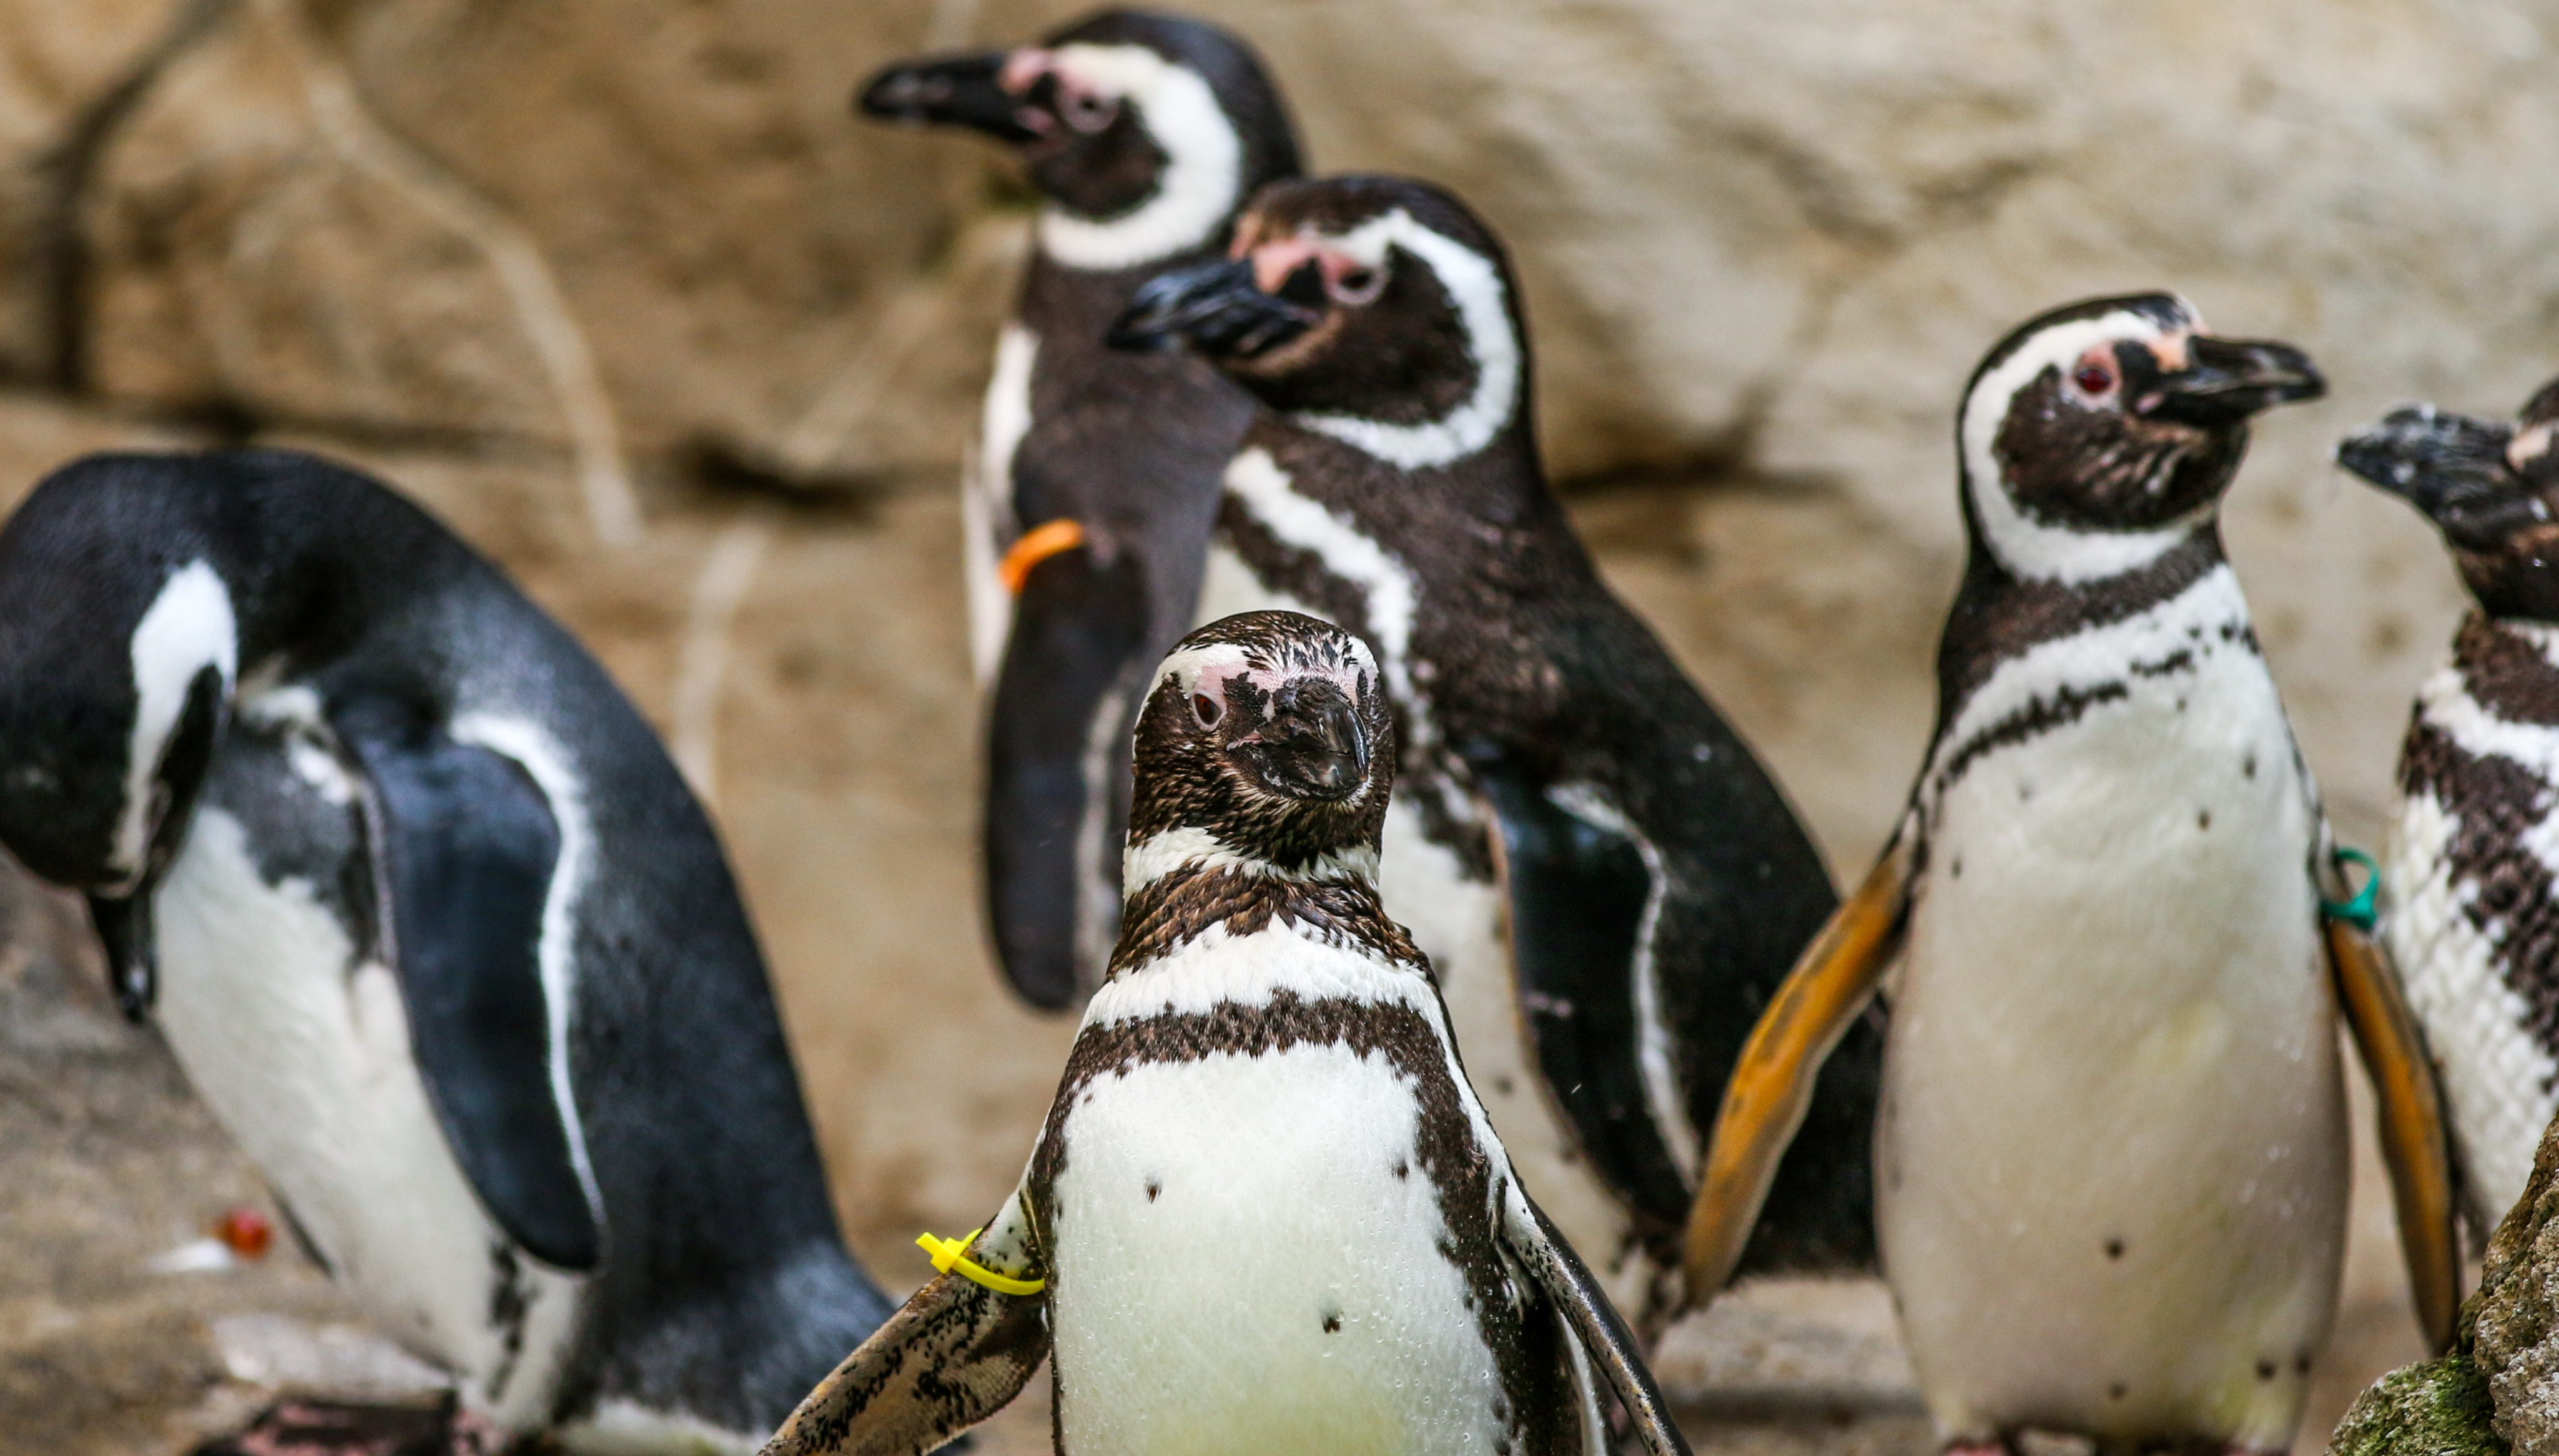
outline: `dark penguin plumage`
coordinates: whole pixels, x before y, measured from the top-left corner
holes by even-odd
[[[2432,1335],[2449,1335],[2455,1273],[2447,1160],[2424,1047],[2376,946],[2321,903],[2343,898],[2319,801],[2217,532],[2217,506],[2238,472],[2255,414],[2324,388],[2306,357],[2286,345],[2216,339],[2181,298],[2144,295],[2086,301],[2031,319],[1991,351],[1969,381],[1956,417],[1969,565],[1939,646],[1939,723],[1894,840],[1781,989],[1743,1055],[1716,1131],[1689,1246],[1692,1287],[1711,1288],[1734,1251],[1829,1031],[1881,988],[1892,998],[1875,1154],[1881,1258],[1939,1439],[1969,1453],[2014,1452],[2028,1430],[2091,1437],[2103,1449],[2276,1452],[2289,1446],[2332,1319],[2343,1252],[2348,1190],[2346,1105],[2335,1033],[2341,1007],[2371,1069],[2420,1310]]]
[[[2477,604],[2453,641],[2449,661],[2421,686],[2399,766],[2404,810],[2388,854],[2386,933],[2442,1070],[2463,1166],[2465,1212],[2482,1241],[2523,1193],[2543,1130],[2559,1112],[2559,905],[2545,844],[2559,801],[2559,457],[2549,449],[2559,421],[2559,381],[2537,392],[2511,426],[2418,406],[2403,408],[2338,446],[2340,464],[2413,505],[2440,529]]]
[[[1118,10],[1096,14],[1013,51],[897,65],[867,83],[859,104],[875,117],[973,127],[1011,145],[1043,199],[1034,251],[1015,316],[999,341],[976,479],[968,485],[972,629],[980,679],[991,678],[984,842],[989,914],[998,958],[1015,989],[1040,1007],[1070,1008],[1098,985],[1114,936],[1119,901],[1117,850],[1126,822],[1129,732],[1147,670],[1190,625],[1221,468],[1251,418],[1251,401],[1200,362],[1180,356],[1117,354],[1101,341],[1141,280],[1162,267],[1216,254],[1242,202],[1264,183],[1298,173],[1295,136],[1277,89],[1249,46],[1226,30],[1182,17]]]
[[[95,456],[55,472],[0,530],[0,840],[38,875],[88,894],[126,1011],[158,1022],[197,1089],[260,1167],[311,1248],[385,1330],[455,1373],[467,1406],[510,1431],[555,1430],[632,1449],[748,1449],[888,1306],[843,1247],[761,957],[715,835],[650,729],[573,640],[435,520],[377,482],[303,454],[263,452]]]
[[[923,1451],[995,1410],[1049,1358],[1059,1453],[1187,1449],[1550,1453],[1613,1451],[1605,1416],[1612,1394],[1653,1456],[1685,1451],[1629,1336],[1581,1262],[1521,1189],[1460,1065],[1429,964],[1382,907],[1373,878],[1396,765],[1394,720],[1375,655],[1341,629],[1290,612],[1229,618],[1184,638],[1156,671],[1136,725],[1127,912],[1107,982],[1092,999],[1020,1187],[969,1250],[979,1266],[1039,1288],[992,1289],[954,1269],[931,1282],[808,1400],[769,1448],[778,1456]]]
[[[1232,259],[1168,273],[1145,288],[1116,337],[1129,347],[1178,341],[1213,360],[1266,406],[1228,468],[1201,615],[1278,605],[1317,612],[1362,635],[1379,652],[1403,746],[1398,813],[1387,824],[1383,892],[1437,966],[1469,1065],[1532,1191],[1600,1269],[1631,1318],[1648,1331],[1668,1317],[1698,1150],[1743,1037],[1806,940],[1836,904],[1823,864],[1774,784],[1642,623],[1605,589],[1544,480],[1534,441],[1528,351],[1508,262],[1491,232],[1445,193],[1407,180],[1347,178],[1275,185],[1240,220]],[[1861,1027],[1831,1072],[1751,1254],[1753,1269],[1862,1267],[1872,1259],[1868,1149],[1879,1038]]]

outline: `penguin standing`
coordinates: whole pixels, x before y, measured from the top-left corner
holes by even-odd
[[[1252,416],[1250,398],[1193,359],[1113,353],[1101,341],[1139,281],[1165,265],[1215,254],[1244,199],[1264,183],[1298,173],[1295,135],[1277,90],[1249,46],[1221,28],[1177,17],[1115,9],[1068,25],[1032,47],[893,66],[865,85],[859,106],[876,117],[974,127],[1011,145],[1042,198],[1034,250],[1014,317],[999,337],[976,470],[964,493],[974,661],[981,682],[992,678],[983,841],[989,915],[998,959],[1020,995],[1050,1010],[1076,1005],[1099,984],[1119,915],[1118,848],[1125,828],[1129,729],[1147,670],[1190,625],[1222,467]]]
[[[1882,1259],[1935,1425],[1950,1448],[1997,1450],[2031,1429],[2093,1437],[2103,1449],[2284,1450],[2294,1437],[2312,1362],[2328,1335],[2342,1258],[2349,1167],[2333,1016],[2341,1002],[2375,1080],[2420,1314],[2432,1340],[2449,1337],[2456,1280],[2445,1148],[2423,1047],[2376,947],[2349,922],[2323,919],[2323,893],[2341,900],[2320,806],[2218,537],[2215,514],[2259,410],[2323,391],[2307,359],[2287,346],[2215,339],[2182,299],[2152,295],[2081,302],[2026,323],[1989,354],[1966,388],[1957,428],[1970,558],[1939,649],[1939,725],[1896,837],[1770,1005],[1727,1092],[1688,1244],[1692,1290],[1709,1296],[1731,1266],[1825,1047],[1896,962],[1875,1156]]]
[[[2478,606],[2456,635],[2449,661],[2421,686],[2399,767],[2404,805],[2387,859],[2388,910],[2383,929],[2441,1071],[2460,1163],[2465,1214],[2481,1243],[2523,1194],[2543,1134],[2559,1107],[2559,909],[2544,845],[2559,801],[2559,459],[2550,449],[2559,420],[2559,380],[2537,392],[2512,427],[2420,406],[2404,408],[2338,446],[2338,462],[2373,484],[2406,499],[2439,527]]]
[[[1381,906],[1374,879],[1397,756],[1380,661],[1345,632],[1295,613],[1264,612],[1224,620],[1185,637],[1156,671],[1136,725],[1127,909],[1107,983],[1089,1002],[1059,1090],[1017,1192],[967,1248],[945,1247],[935,1278],[814,1392],[767,1448],[775,1456],[924,1452],[998,1409],[1050,1359],[1057,1452],[1312,1450],[1346,1453],[1606,1453],[1613,1449],[1605,1416],[1612,1393],[1654,1456],[1686,1451],[1628,1335],[1576,1256],[1521,1189],[1460,1064],[1428,963]]]
[[[1259,196],[1239,224],[1232,259],[1168,273],[1147,286],[1114,337],[1128,347],[1178,340],[1214,361],[1267,406],[1228,465],[1201,614],[1282,606],[1335,620],[1375,647],[1398,723],[1405,788],[1385,825],[1381,889],[1438,971],[1460,1045],[1529,1189],[1601,1271],[1621,1309],[1648,1334],[1676,1311],[1679,1246],[1705,1130],[1748,1026],[1835,901],[1825,869],[1776,787],[1644,626],[1605,589],[1545,483],[1535,447],[1527,348],[1506,258],[1491,232],[1445,193],[1401,179],[1345,178],[1276,185]],[[1811,1132],[1787,1163],[1750,1268],[1852,1268],[1872,1262],[1869,1138],[1880,1038],[1866,1028],[1825,1078]],[[1130,875],[1155,874],[1177,845],[1132,851]]]
[[[42,482],[0,532],[0,841],[38,876],[86,893],[125,1012],[158,1024],[194,1087],[261,1170],[309,1250],[387,1333],[454,1374],[465,1408],[509,1432],[551,1431],[573,1449],[747,1451],[889,1306],[844,1249],[760,955],[714,833],[655,737],[588,655],[505,579],[427,515],[374,480],[297,453],[88,457]]]

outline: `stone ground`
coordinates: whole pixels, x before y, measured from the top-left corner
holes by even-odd
[[[1009,1191],[1072,1031],[1020,1009],[997,983],[976,930],[973,858],[974,706],[963,660],[954,498],[939,480],[820,501],[670,474],[646,482],[647,538],[615,551],[592,545],[559,458],[342,439],[308,442],[380,470],[497,558],[593,647],[710,794],[770,953],[849,1237],[886,1287],[911,1288],[925,1272],[913,1235],[969,1229]],[[363,1335],[356,1315],[287,1244],[260,1262],[224,1271],[153,1272],[229,1206],[262,1202],[255,1175],[188,1093],[157,1039],[112,1015],[75,913],[11,881],[0,892],[0,1456],[159,1456],[247,1413],[281,1382],[397,1385],[413,1374]],[[1895,811],[1930,723],[1930,650],[1959,561],[1912,545],[1842,493],[1788,485],[1671,482],[1585,492],[1574,506],[1610,578],[1660,631],[1790,787],[1842,877],[1855,877]],[[1700,1451],[1844,1456],[1926,1451],[1928,1434],[1879,1287],[1813,1281],[1748,1289],[1673,1333],[1659,1364]],[[2337,1336],[2320,1370],[2304,1449],[2317,1449],[2355,1389],[2418,1353],[2398,1274],[2383,1187],[2367,1140],[2359,1145],[2355,1233]],[[44,469],[84,448],[181,441],[181,430],[0,395],[0,510]],[[989,1425],[985,1450],[1044,1450],[1046,1402],[1032,1396]],[[2340,796],[2346,837],[2373,842],[2372,795]],[[2441,643],[2450,619],[2431,605],[2409,632]]]

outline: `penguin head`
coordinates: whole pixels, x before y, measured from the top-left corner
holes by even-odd
[[[1494,233],[1452,197],[1425,184],[1392,177],[1344,177],[1275,184],[1257,196],[1238,222],[1227,260],[1171,271],[1147,282],[1111,333],[1111,342],[1126,349],[1187,344],[1295,424],[1340,438],[1404,468],[1444,465],[1482,449],[1526,414],[1528,360],[1509,261]]]
[[[1377,848],[1396,765],[1393,729],[1376,659],[1367,645],[1331,624],[1288,611],[1261,611],[1230,616],[1181,639],[1157,669],[1136,725],[1129,843],[1134,847],[1171,831],[1201,831],[1215,840],[1219,855],[1298,871],[1324,857]]]
[[[2245,454],[2250,418],[2272,405],[2322,395],[2325,383],[2304,354],[2286,344],[2222,340],[2210,334],[2189,304],[2171,294],[2089,300],[2051,311],[2020,327],[1993,349],[1973,374],[1959,413],[1958,434],[1967,509],[1974,530],[2010,571],[2022,577],[2066,581],[2094,579],[2143,566],[2211,517]]]
[[[2559,452],[2553,451],[2553,433],[2559,433],[2559,380],[2552,380],[2527,402],[2513,426],[2443,411],[2426,404],[2404,406],[2338,444],[2337,463],[2384,491],[2403,497],[2435,522],[2451,548],[2468,587],[2484,609],[2497,617],[2559,623]]]
[[[215,542],[166,487],[171,474],[190,462],[180,457],[98,456],[65,467],[42,483],[0,532],[0,840],[31,870],[48,880],[108,898],[130,895],[164,864],[176,847],[222,732],[240,663],[236,609]]]
[[[886,120],[970,126],[1012,146],[1047,205],[1039,227],[1042,250],[1068,266],[1099,270],[1137,266],[1214,244],[1238,207],[1259,185],[1299,171],[1293,126],[1258,56],[1237,35],[1204,22],[1138,11],[1113,9],[1070,24],[1030,47],[902,63],[873,75],[857,95],[858,110]]]

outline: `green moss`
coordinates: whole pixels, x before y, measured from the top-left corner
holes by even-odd
[[[2484,1376],[2468,1356],[2458,1354],[2409,1366],[2385,1375],[2358,1398],[2333,1433],[2329,1456],[2508,1456],[2506,1445],[2491,1429],[2492,1404]]]

